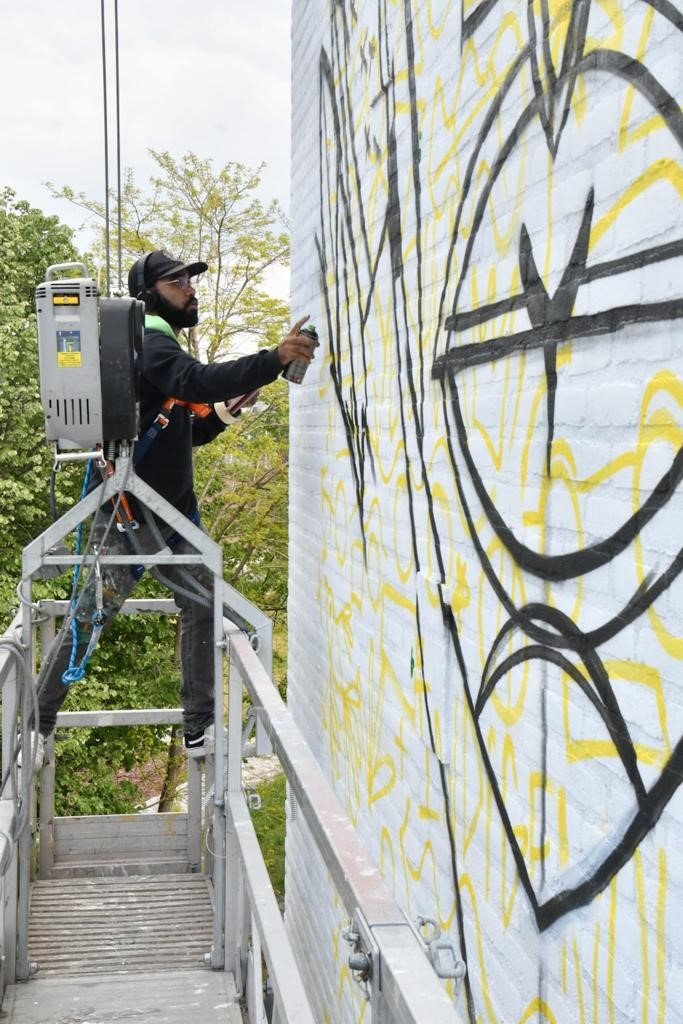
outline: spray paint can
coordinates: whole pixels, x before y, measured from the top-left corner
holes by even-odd
[[[287,366],[282,375],[287,380],[292,383],[301,383],[303,379],[309,364],[305,359],[296,359]],[[309,324],[301,329],[299,333],[304,335],[312,341],[314,349],[319,345],[319,341],[316,329],[314,325]]]

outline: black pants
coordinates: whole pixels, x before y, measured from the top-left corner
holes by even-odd
[[[212,607],[206,607],[178,591],[173,595],[180,610],[182,675],[180,697],[183,710],[183,724],[185,734],[198,734],[214,719],[214,644]],[[135,587],[136,581],[130,565],[109,565],[100,566],[100,581],[92,570],[79,596],[75,614],[78,630],[78,642],[75,663],[79,664],[86,650],[94,629],[93,616],[97,610],[97,586],[101,583],[101,602],[104,621],[103,630],[107,628]],[[38,679],[40,719],[40,732],[47,737],[54,729],[57,714],[68,694],[70,687],[62,682],[62,675],[69,665],[72,652],[72,632],[68,631],[58,638],[43,662]],[[112,526],[103,545],[102,540],[110,519],[110,513],[99,510],[93,526],[91,545],[103,554],[130,554],[131,548],[127,536]],[[213,575],[204,565],[185,565],[180,568],[164,565],[159,568],[170,582],[191,591],[187,573],[199,582],[212,598],[213,592]],[[162,537],[176,555],[194,553],[196,549],[167,526],[161,529]],[[160,546],[151,529],[144,523],[135,533],[137,544],[143,553],[158,553]]]

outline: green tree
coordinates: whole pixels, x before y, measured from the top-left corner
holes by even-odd
[[[16,605],[15,589],[19,581],[22,547],[50,524],[48,486],[52,455],[44,439],[44,421],[39,392],[37,342],[34,294],[36,285],[44,279],[48,265],[78,259],[71,229],[17,198],[10,188],[0,191],[0,256],[4,298],[0,306],[0,528],[3,538],[3,557],[0,567],[0,628],[6,628]],[[67,471],[59,475],[56,487],[58,499],[72,500],[78,486],[75,473]]]
[[[267,292],[268,273],[288,265],[289,238],[284,216],[276,200],[265,206],[256,195],[262,167],[251,169],[238,162],[230,162],[215,172],[211,160],[203,160],[190,152],[177,161],[168,152],[151,151],[160,172],[151,178],[151,191],[142,191],[129,169],[122,182],[121,207],[123,270],[121,286],[125,292],[127,267],[146,251],[163,247],[186,261],[201,259],[210,266],[197,285],[202,314],[201,326],[188,332],[188,349],[210,361],[235,351],[249,341],[271,347],[279,342],[288,314],[287,304]],[[49,186],[54,196],[72,202],[87,213],[98,235],[94,249],[100,264],[104,265],[104,204],[66,187]],[[117,197],[112,195],[110,233],[114,239],[119,211]]]

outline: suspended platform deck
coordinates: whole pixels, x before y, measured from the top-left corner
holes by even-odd
[[[54,879],[36,882],[32,892],[29,931],[30,958],[38,965],[38,972],[29,984],[9,986],[3,1005],[9,1024],[138,1024],[148,1021],[155,1024],[241,1024],[242,1019],[231,974],[210,969],[203,960],[211,945],[213,913],[210,882],[201,874],[168,874],[148,876]]]

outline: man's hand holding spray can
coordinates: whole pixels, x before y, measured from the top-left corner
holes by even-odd
[[[308,315],[296,322],[278,347],[279,358],[285,367],[281,375],[291,383],[301,383],[314,354],[314,350],[319,344],[316,328],[310,324],[303,328],[303,324],[309,319]],[[259,389],[249,393],[237,396],[227,400],[221,412],[215,407],[220,417],[224,418],[223,411],[231,417],[235,416],[242,407],[253,405],[258,398]],[[308,359],[302,355],[302,351],[308,354]]]
[[[294,359],[286,368],[282,375],[287,380],[292,383],[301,383],[308,367],[310,361],[303,359]],[[304,336],[310,340],[310,350],[311,358],[313,358],[314,350],[319,345],[319,341],[317,331],[314,325],[309,324],[299,329],[299,334]]]

